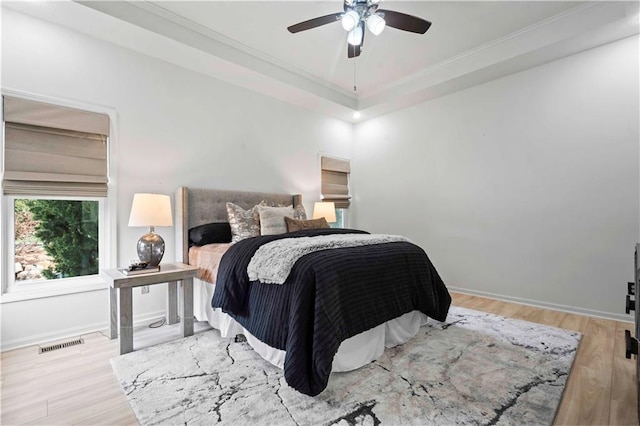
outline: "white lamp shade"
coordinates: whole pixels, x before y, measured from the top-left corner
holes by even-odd
[[[360,19],[359,13],[353,10],[350,10],[343,15],[341,22],[343,27],[346,31],[350,31],[357,27],[359,23]]]
[[[337,222],[335,208],[335,202],[315,202],[314,206],[313,215],[313,219],[316,219],[324,217],[328,223]]]
[[[169,195],[141,193],[136,193],[134,196],[128,225],[132,227],[139,226],[160,227],[173,225],[172,218],[172,211],[170,198]]]
[[[363,37],[363,31],[362,26],[358,26],[349,32],[347,39],[347,42],[352,45],[357,46],[361,44]]]
[[[369,30],[375,35],[381,34],[385,27],[386,23],[384,19],[378,14],[371,14],[367,19],[366,23]]]

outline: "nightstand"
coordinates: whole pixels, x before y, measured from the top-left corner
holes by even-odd
[[[177,304],[177,281],[182,281],[183,299],[182,333],[184,337],[193,335],[193,278],[199,276],[199,268],[194,266],[181,263],[168,263],[160,265],[161,271],[146,274],[132,275],[125,275],[117,269],[102,270],[102,276],[109,282],[110,325],[108,331],[109,338],[119,337],[120,355],[133,351],[132,289],[135,287],[146,286],[163,283],[168,283],[168,304],[167,308],[168,324],[178,323]]]

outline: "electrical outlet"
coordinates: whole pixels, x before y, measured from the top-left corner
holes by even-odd
[[[149,292],[149,286],[142,286],[141,289],[141,293],[144,294],[148,294]]]

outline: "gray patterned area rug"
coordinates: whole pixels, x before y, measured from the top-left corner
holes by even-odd
[[[222,338],[215,329],[113,358],[111,363],[140,424],[176,424],[199,425],[221,424],[328,425],[337,424],[394,425],[409,424],[432,425],[475,424],[552,424],[581,337],[579,333],[452,306],[446,322],[429,321],[415,338],[403,345],[386,350],[380,359],[352,372],[331,374],[328,388],[315,398],[300,394],[286,384],[281,370],[264,361],[247,343]]]

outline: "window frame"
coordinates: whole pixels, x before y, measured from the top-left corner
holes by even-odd
[[[116,210],[116,165],[115,156],[117,143],[116,128],[116,113],[113,109],[56,98],[46,97],[3,88],[2,95],[24,98],[30,100],[105,114],[110,118],[110,135],[108,139],[107,156],[108,193],[106,197],[67,197],[43,195],[35,196],[6,195],[0,191],[0,258],[3,273],[0,277],[0,304],[19,301],[106,289],[109,284],[100,274],[51,280],[20,284],[15,284],[15,262],[14,199],[36,199],[95,200],[99,202],[99,270],[115,267],[117,247]],[[0,162],[4,172],[4,120],[1,121]],[[2,105],[0,101],[0,117],[3,117]]]

